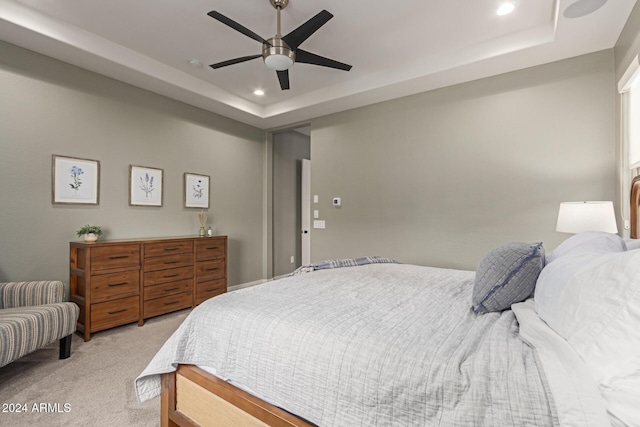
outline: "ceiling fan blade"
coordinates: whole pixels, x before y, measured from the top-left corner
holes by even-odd
[[[207,14],[213,18],[232,28],[241,33],[253,39],[262,43],[266,43],[265,39],[238,23],[223,15],[216,11],[212,11]]]
[[[290,89],[289,82],[289,75],[288,70],[284,70],[282,71],[277,71],[276,70],[279,81],[281,88],[281,90],[288,90]]]
[[[324,57],[315,54],[299,49],[295,50],[295,62],[306,63],[321,66],[333,68],[341,70],[348,71],[353,67],[347,64],[343,63]]]
[[[215,69],[216,69],[227,66],[247,61],[263,56],[260,54],[257,55],[254,55],[241,57],[221,62],[213,64],[209,66]]]
[[[323,10],[300,26],[283,37],[282,38],[290,47],[290,48],[294,50],[329,20],[334,16],[326,10]]]

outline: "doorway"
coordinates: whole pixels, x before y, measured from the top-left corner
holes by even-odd
[[[290,273],[302,264],[303,233],[302,192],[303,160],[310,161],[310,136],[309,127],[302,127],[273,133],[273,176],[273,188],[272,192],[273,200],[272,242],[273,254],[273,277],[279,277]],[[309,242],[310,236],[308,232],[304,242]],[[310,243],[304,243],[308,249]]]

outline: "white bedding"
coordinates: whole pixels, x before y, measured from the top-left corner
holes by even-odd
[[[519,336],[535,349],[544,368],[556,406],[560,426],[605,427],[611,426],[602,397],[596,384],[591,377],[580,358],[567,343],[544,323],[535,312],[533,298],[525,302],[512,305],[512,309],[519,323]],[[199,367],[213,375],[275,406],[282,407],[282,405],[231,379],[219,376],[215,368],[200,365]]]
[[[142,402],[159,394],[159,373],[174,371],[179,362],[214,367],[218,375],[245,386],[287,410],[322,426],[426,425],[443,426],[497,426],[520,425],[545,426],[605,426],[606,416],[591,389],[585,386],[580,369],[568,369],[574,361],[556,350],[544,350],[554,342],[544,337],[544,326],[526,304],[516,310],[527,334],[526,344],[518,337],[518,324],[512,311],[476,315],[471,311],[472,272],[393,264],[363,266],[313,272],[230,293],[210,300],[195,309],[175,334],[171,337],[136,381],[137,396]],[[572,377],[573,389],[561,386]],[[563,378],[558,386],[556,376]]]
[[[535,349],[543,365],[556,406],[561,426],[604,427],[611,426],[601,394],[581,359],[564,339],[558,335],[539,318],[535,310],[533,298],[525,302],[512,305],[512,309],[519,323],[519,331],[520,337]]]

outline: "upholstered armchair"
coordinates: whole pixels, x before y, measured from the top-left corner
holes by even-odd
[[[34,281],[32,282],[16,282],[0,283],[0,367],[49,344],[56,340],[60,340],[60,348],[59,359],[67,359],[70,355],[72,334],[76,329],[76,325],[79,314],[79,307],[73,302],[63,302],[64,286],[61,281]]]

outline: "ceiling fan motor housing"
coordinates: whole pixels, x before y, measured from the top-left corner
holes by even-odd
[[[265,64],[271,69],[282,71],[291,67],[295,61],[295,53],[280,37],[275,37],[266,40],[267,43],[263,43],[263,49],[262,54]]]
[[[275,8],[278,9],[284,9],[288,4],[289,0],[270,0],[271,5]]]

